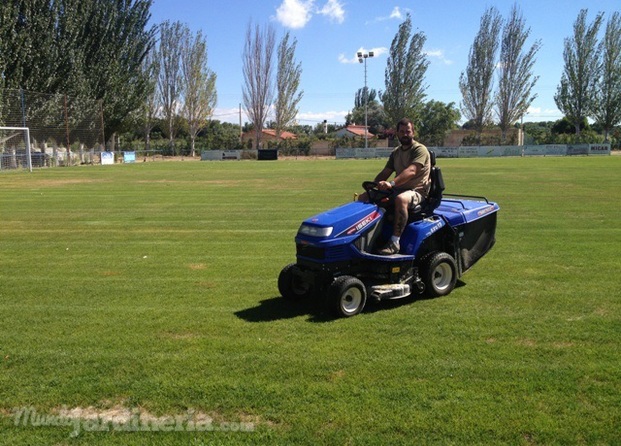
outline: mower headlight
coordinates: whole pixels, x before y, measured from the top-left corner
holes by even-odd
[[[333,227],[321,227],[302,224],[298,232],[301,234],[314,237],[326,237],[330,236],[333,230]]]

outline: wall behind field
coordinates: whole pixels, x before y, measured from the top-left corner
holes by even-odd
[[[434,151],[438,158],[463,158],[486,157],[521,156],[562,156],[585,155],[611,155],[611,149],[610,144],[595,144],[557,145],[519,146],[473,146],[451,147],[429,147],[430,150]],[[388,157],[392,149],[382,148],[345,148],[341,149],[336,149],[336,159],[355,158],[377,158]]]

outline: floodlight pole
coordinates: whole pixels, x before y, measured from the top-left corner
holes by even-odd
[[[364,63],[364,91],[365,113],[365,149],[368,148],[368,101],[367,78],[367,58],[374,57],[374,52],[372,51],[367,52],[357,52],[359,63]]]

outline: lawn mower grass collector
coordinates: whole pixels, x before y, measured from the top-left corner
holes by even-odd
[[[323,300],[329,311],[340,317],[354,316],[363,310],[368,299],[378,301],[403,298],[415,294],[433,297],[448,295],[454,288],[457,280],[491,249],[495,242],[496,219],[499,206],[483,197],[443,195],[444,184],[440,168],[435,165],[435,157],[432,152],[431,190],[428,198],[414,210],[410,210],[409,222],[401,238],[401,253],[388,256],[375,254],[376,249],[384,245],[392,233],[392,215],[390,195],[378,190],[375,183],[365,182],[363,186],[369,197],[369,202],[351,202],[307,219],[301,225],[296,236],[297,261],[284,267],[278,278],[278,288],[284,299],[295,300],[310,297]]]

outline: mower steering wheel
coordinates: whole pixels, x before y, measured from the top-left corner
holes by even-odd
[[[377,182],[369,181],[363,181],[362,186],[365,191],[366,192],[370,202],[375,204],[379,204],[387,202],[390,196],[392,196],[393,192],[392,190],[379,190]]]

